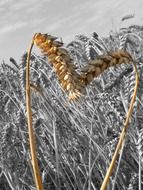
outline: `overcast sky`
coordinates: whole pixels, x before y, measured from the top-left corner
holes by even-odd
[[[102,36],[106,36],[111,29],[115,31],[118,30],[119,26],[123,26],[133,24],[139,24],[143,25],[143,0],[77,0],[0,0],[0,43],[1,47],[0,50],[0,60],[8,60],[10,56],[14,57],[18,62],[22,54],[26,51],[29,44],[34,33],[38,32],[45,33],[49,33],[56,36],[61,37],[65,43],[67,43],[74,39],[75,34],[89,34],[95,31]],[[134,14],[135,17],[121,24],[120,19],[127,14]]]

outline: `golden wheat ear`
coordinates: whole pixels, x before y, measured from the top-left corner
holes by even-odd
[[[112,66],[118,65],[119,64],[128,63],[132,61],[134,61],[133,60],[130,54],[127,52],[120,50],[117,51],[109,53],[106,55],[102,55],[100,56],[96,59],[88,62],[88,63],[82,70],[81,68],[81,73],[80,77],[81,79],[81,83],[85,85],[85,86],[89,84],[89,83],[93,81],[93,79],[102,73],[107,69]]]
[[[42,51],[42,53],[48,56],[49,63],[50,63],[53,65],[55,72],[56,73],[61,86],[64,90],[68,92],[69,98],[69,100],[74,100],[81,96],[83,94],[84,90],[84,89],[81,85],[80,81],[80,77],[78,73],[76,72],[76,68],[72,61],[68,52],[65,48],[62,47],[63,43],[56,40],[57,38],[54,37],[50,35],[38,33],[38,34],[35,35],[34,40],[34,44],[39,47]]]

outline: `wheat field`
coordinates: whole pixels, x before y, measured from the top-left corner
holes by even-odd
[[[98,190],[100,189],[111,161],[122,130],[124,125],[134,90],[135,82],[135,72],[131,63],[134,61],[138,71],[139,81],[139,85],[132,113],[126,135],[106,188],[108,190],[141,190],[142,186],[142,172],[143,160],[142,156],[143,112],[143,85],[143,26],[132,25],[127,28],[121,28],[118,32],[110,33],[109,37],[102,38],[95,32],[88,36],[82,34],[76,35],[74,40],[67,44],[65,44],[56,37],[39,33],[34,36],[34,45],[42,51],[39,55],[32,52],[30,58],[30,82],[31,94],[32,126],[34,130],[37,162],[41,179],[42,186],[40,190]],[[11,56],[9,65],[4,60],[0,66],[0,138],[0,190],[36,190],[36,187],[29,145],[29,137],[27,117],[26,75],[26,68],[28,51],[21,56],[21,63],[16,62]],[[121,20],[129,19],[133,15],[128,15]]]

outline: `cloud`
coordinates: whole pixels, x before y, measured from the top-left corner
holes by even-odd
[[[1,35],[4,34],[15,31],[16,30],[25,26],[27,24],[24,22],[19,22],[17,23],[9,25],[11,24],[9,24],[2,27],[1,28],[0,33]]]
[[[48,3],[52,0],[41,0],[39,3],[39,0],[30,0],[18,1],[14,0],[16,1],[15,3],[11,3],[10,8],[12,11],[19,11],[17,12],[22,11],[27,11],[31,10],[33,12],[38,9],[40,10],[40,8],[45,4],[43,3]]]
[[[6,5],[10,4],[14,3],[14,0],[1,0],[0,3],[0,7],[4,6],[8,6]]]

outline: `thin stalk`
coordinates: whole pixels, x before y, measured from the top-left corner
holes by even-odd
[[[56,128],[56,122],[55,124],[56,119],[55,116],[54,116],[53,121],[53,136],[54,144],[56,159],[56,166],[57,172],[55,177],[57,178],[58,185],[57,190],[61,190],[61,187],[59,173],[60,173],[59,168],[59,157],[58,148],[58,144],[57,140],[58,142],[56,131],[57,133]],[[53,114],[54,115],[54,112]]]
[[[143,130],[141,129],[138,134],[139,138],[138,141],[137,145],[138,144],[139,159],[138,163],[139,162],[138,164],[139,166],[138,174],[139,178],[138,176],[138,189],[141,190],[142,188],[141,189],[142,183],[142,175],[141,177],[142,168],[141,164],[142,150],[141,152],[142,144],[141,146],[142,142],[141,144],[142,140]]]
[[[43,190],[41,174],[40,175],[40,170],[38,164],[36,150],[35,136],[33,131],[32,122],[32,118],[31,101],[31,96],[30,79],[30,57],[33,45],[34,45],[34,37],[30,45],[28,52],[27,60],[26,71],[26,103],[27,113],[28,127],[29,141],[30,145],[31,159],[33,169],[35,180],[35,182],[37,190]]]
[[[122,144],[122,147],[121,147],[119,159],[116,171],[113,184],[112,190],[115,190],[115,187],[118,173],[120,166],[123,153],[125,142],[125,138]]]
[[[91,170],[92,162],[91,164],[92,156],[92,142],[93,128],[93,122],[95,114],[95,109],[92,117],[90,132],[89,147],[89,164],[88,162],[89,168],[87,169],[89,169],[88,173],[89,179],[88,186],[88,190],[91,190],[91,180],[92,182],[91,177],[91,172],[92,174]]]
[[[133,109],[133,107],[137,93],[138,86],[139,82],[139,78],[136,65],[134,64],[136,63],[133,63],[134,71],[135,71],[135,75],[136,77],[134,90],[133,95],[131,100],[129,109],[127,115],[126,120],[124,124],[124,126],[120,135],[120,136],[116,149],[112,158],[112,160],[108,169],[106,175],[104,179],[101,187],[100,190],[106,190],[108,182],[109,182],[110,177],[112,174],[115,164],[116,161],[120,150],[122,146],[123,140],[124,142],[125,137],[129,122]]]
[[[139,174],[138,187],[139,185],[138,189],[141,190],[142,189],[141,184],[142,184],[142,180],[141,177],[142,179],[141,174],[141,168],[142,170],[141,163],[141,156],[139,154]]]
[[[92,142],[91,137],[92,139],[93,127],[91,123],[90,135],[89,146],[89,177],[88,190],[91,190],[91,173],[90,172],[91,168],[91,164],[92,150]]]

